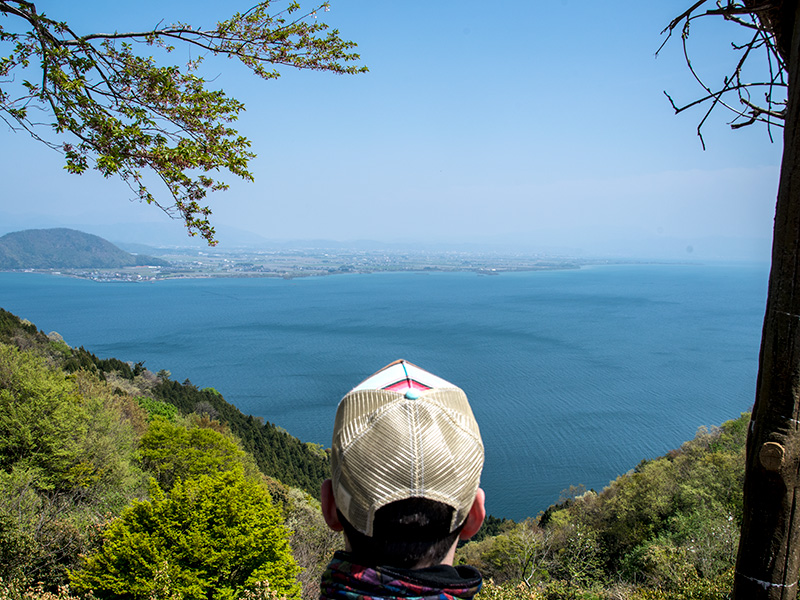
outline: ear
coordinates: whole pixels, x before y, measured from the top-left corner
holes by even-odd
[[[323,517],[329,528],[335,531],[342,531],[343,528],[337,514],[337,509],[333,492],[331,479],[326,479],[321,486],[321,507]]]
[[[478,532],[486,516],[485,503],[485,494],[482,488],[478,488],[475,499],[466,518],[465,523],[459,535],[460,539],[464,540],[468,539]]]

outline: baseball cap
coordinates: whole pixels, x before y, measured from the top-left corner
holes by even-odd
[[[478,426],[464,392],[452,384],[404,360],[398,360],[380,370],[347,393],[338,405],[334,426],[331,457],[333,494],[339,511],[355,529],[368,536],[372,536],[375,513],[386,504],[410,498],[424,498],[444,503],[454,509],[449,531],[454,531],[466,518],[475,498],[484,461],[484,449]]]

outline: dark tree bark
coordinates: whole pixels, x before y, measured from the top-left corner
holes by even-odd
[[[795,0],[780,3],[781,21],[773,23],[762,17],[762,25],[780,30],[780,51],[788,61],[788,99],[784,135],[784,145],[775,220],[772,261],[760,356],[756,398],[747,445],[747,458],[744,491],[744,516],[734,584],[734,600],[794,600],[797,596],[800,564],[800,429],[800,5]]]

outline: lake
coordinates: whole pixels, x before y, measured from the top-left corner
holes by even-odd
[[[331,427],[338,399],[365,377],[396,358],[406,359],[462,387],[470,399],[487,448],[483,480],[489,513],[516,519],[533,516],[558,499],[560,491],[578,483],[597,490],[644,459],[658,456],[693,437],[699,425],[717,425],[752,408],[769,265],[647,265],[641,264],[480,276],[473,273],[394,273],[341,275],[301,279],[201,279],[138,283],[102,283],[57,276],[0,272],[0,306],[33,322],[45,332],[58,331],[71,346],[83,346],[99,356],[144,363],[151,370],[169,369],[173,379],[216,389],[244,412],[266,418],[303,440],[330,445]]]

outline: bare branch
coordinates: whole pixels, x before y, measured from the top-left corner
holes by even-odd
[[[704,1],[699,1],[672,21],[662,33],[668,33],[667,38],[659,48],[660,52],[677,26],[683,22],[682,45],[685,62],[690,72],[705,92],[703,96],[680,107],[664,92],[676,114],[696,106],[709,103],[708,108],[698,124],[697,133],[705,150],[705,146],[702,134],[702,128],[713,110],[721,105],[735,115],[730,127],[737,129],[759,122],[766,122],[771,140],[770,127],[784,118],[783,101],[775,97],[775,89],[786,89],[785,72],[785,63],[776,46],[775,36],[764,28],[756,15],[773,8],[773,3],[766,2],[752,7],[743,6],[731,0],[724,7],[719,0],[716,8],[698,12]],[[693,66],[688,45],[690,23],[699,17],[722,16],[725,20],[754,31],[752,38],[742,45],[732,44],[732,49],[742,52],[729,76],[724,78],[722,86],[715,89],[705,83]],[[741,80],[744,69],[756,50],[765,52],[770,76],[767,82],[748,82]],[[762,107],[752,101],[751,92],[752,88],[765,88],[764,100],[766,104]],[[729,94],[736,94],[739,107],[726,100]],[[740,18],[748,14],[751,20]]]
[[[785,111],[776,111],[762,108],[749,102],[745,99],[742,99],[742,103],[746,105],[751,111],[751,115],[747,122],[730,124],[733,129],[737,129],[751,124],[760,119],[761,115],[765,115],[784,120],[785,118]]]
[[[671,96],[665,91],[663,92],[670,102],[676,114],[680,114],[686,110],[703,103],[732,90],[727,89],[723,89],[715,92],[711,92],[706,95],[680,107],[676,105]],[[768,87],[774,84],[767,82],[761,82],[759,83],[750,83],[737,85],[739,89],[745,89],[751,87]],[[766,109],[764,112],[768,112]]]
[[[688,19],[698,8],[710,0],[699,0],[683,13],[677,17],[673,19],[667,27],[661,32],[662,34],[670,32],[671,33],[679,23],[685,19]]]

